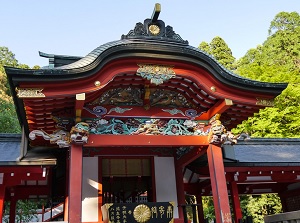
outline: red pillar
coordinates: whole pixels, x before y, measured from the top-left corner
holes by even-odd
[[[16,209],[17,199],[15,197],[11,197],[10,206],[9,219],[9,223],[15,223]]]
[[[242,219],[242,212],[240,204],[238,189],[237,184],[235,181],[231,181],[230,184],[230,191],[233,208],[234,214],[235,223],[236,221],[237,223],[239,219]]]
[[[103,193],[102,176],[102,157],[99,157],[98,160],[98,206],[99,204],[98,209],[98,221],[101,222],[102,222],[103,216],[102,209],[102,205],[106,202],[103,199]],[[106,217],[107,216],[103,217],[106,218]]]
[[[69,213],[68,215],[69,219],[69,222],[79,223],[81,222],[82,212],[82,147],[83,146],[79,145],[72,144],[70,154],[69,173],[70,171],[69,178],[69,200],[68,205],[69,205],[68,209]]]
[[[183,184],[183,170],[181,166],[180,165],[176,165],[176,161],[175,164],[175,169],[176,181],[177,195],[178,209],[179,219],[182,219],[182,223],[184,218],[183,214],[183,210],[181,206],[179,205],[184,205],[185,203],[184,182]],[[181,220],[177,221],[178,222]],[[174,208],[176,208],[175,206]]]
[[[5,193],[5,187],[4,185],[0,185],[0,223],[2,223],[2,221],[4,209]]]
[[[66,178],[65,180],[66,184],[65,193],[64,210],[64,221],[68,221],[68,213],[69,211],[68,212],[69,203],[68,205],[69,193],[69,170],[70,172],[69,163],[70,151],[68,151],[68,154],[66,158]]]
[[[211,181],[213,198],[215,210],[216,220],[217,223],[230,223],[232,222],[229,203],[225,174],[222,153],[222,149],[218,146],[211,144],[210,143],[207,153],[210,176]]]

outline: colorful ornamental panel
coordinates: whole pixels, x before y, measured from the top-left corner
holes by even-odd
[[[108,134],[113,135],[157,135],[174,136],[178,135],[199,136],[208,136],[209,143],[214,144],[235,144],[237,138],[230,132],[226,130],[219,119],[220,115],[218,114],[210,121],[210,125],[206,125],[206,123],[200,121],[185,119],[160,119],[138,118],[130,118],[118,119],[114,118],[108,119],[88,119],[84,122],[80,122],[71,128],[70,132],[62,130],[58,130],[50,134],[49,134],[42,130],[34,130],[30,132],[29,137],[31,140],[35,140],[37,136],[41,136],[45,140],[49,140],[51,144],[57,144],[60,148],[69,147],[71,143],[82,145],[88,143],[89,134],[106,135]]]
[[[139,68],[136,74],[148,80],[150,80],[150,82],[156,85],[162,84],[163,82],[167,81],[172,78],[176,76],[175,71],[174,73],[173,67],[169,66],[160,65],[140,64],[138,64]]]
[[[121,119],[111,118],[113,119],[86,120],[90,127],[90,134],[102,134],[125,135],[208,135],[208,130],[204,129],[205,125],[203,122],[184,119],[139,119],[135,118]]]
[[[137,223],[170,223],[174,222],[173,212],[174,208],[174,202],[149,202],[141,204],[137,203],[112,203],[104,204],[108,214],[108,219],[110,223],[124,222]]]

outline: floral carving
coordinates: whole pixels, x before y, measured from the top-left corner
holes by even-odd
[[[176,76],[175,71],[174,73],[173,67],[169,66],[158,65],[144,64],[138,64],[139,68],[136,74],[148,80],[150,80],[150,82],[156,85],[162,84],[163,82],[168,80]]]

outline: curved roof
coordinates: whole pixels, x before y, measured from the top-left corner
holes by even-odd
[[[20,88],[29,89],[42,88],[44,98],[23,98],[18,96],[16,91],[12,91],[20,120],[25,127],[27,133],[33,130],[40,129],[47,131],[53,131],[57,128],[56,121],[52,119],[54,113],[58,114],[62,110],[67,109],[75,111],[75,94],[86,93],[86,103],[90,103],[103,95],[110,93],[109,89],[123,89],[123,93],[127,94],[126,89],[133,88],[143,91],[154,89],[163,94],[163,89],[165,90],[164,94],[178,94],[183,97],[191,107],[204,114],[205,120],[210,118],[209,114],[218,110],[226,98],[232,101],[232,106],[222,113],[223,120],[228,123],[228,128],[234,127],[260,109],[265,107],[269,101],[278,95],[286,88],[287,84],[259,82],[241,77],[228,70],[221,65],[210,55],[190,45],[177,34],[173,30],[171,26],[165,26],[161,20],[153,21],[146,19],[143,24],[139,22],[127,35],[123,35],[121,40],[110,42],[99,46],[86,56],[72,63],[58,67],[35,70],[26,70],[6,67],[6,72],[12,89]],[[152,84],[144,77],[137,75],[139,64],[147,64],[171,67],[176,75],[159,85]],[[151,34],[149,27],[154,24],[161,28],[159,34]],[[143,110],[143,116],[152,117],[151,110],[147,111]],[[56,56],[49,54],[52,59]],[[97,87],[96,82],[102,83]],[[261,104],[260,100],[265,101]]]
[[[280,94],[282,90],[286,88],[287,84],[260,82],[242,77],[228,70],[223,66],[211,55],[195,47],[188,45],[188,41],[183,40],[180,36],[174,32],[171,26],[164,27],[163,35],[158,36],[154,36],[147,32],[146,26],[150,23],[149,19],[145,19],[144,25],[141,23],[137,23],[135,28],[126,35],[122,35],[122,39],[120,40],[109,42],[101,45],[82,58],[78,57],[64,56],[64,58],[70,57],[77,61],[63,66],[36,70],[22,70],[14,68],[6,68],[7,73],[11,75],[15,73],[29,74],[30,76],[35,75],[43,75],[45,79],[56,81],[56,79],[53,75],[58,75],[62,77],[72,75],[78,78],[83,76],[86,77],[95,73],[104,65],[106,60],[112,60],[120,58],[133,57],[155,57],[158,59],[166,59],[191,63],[201,66],[210,71],[217,79],[225,84],[239,88],[241,87],[253,90],[253,86],[257,91],[274,93],[276,95]],[[42,56],[50,56],[54,59],[56,55],[41,53]],[[158,22],[164,24],[160,19]],[[142,29],[142,31],[136,29]]]

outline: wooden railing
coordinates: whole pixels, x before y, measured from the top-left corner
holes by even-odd
[[[278,214],[266,216],[265,217],[264,219],[265,223],[289,223],[300,222],[300,211],[292,211],[294,212],[289,212]]]
[[[58,216],[63,214],[64,208],[64,203],[60,203],[53,207],[52,208],[42,209],[42,211],[37,213],[38,220],[41,222],[47,222],[51,221],[51,219],[58,217]]]

